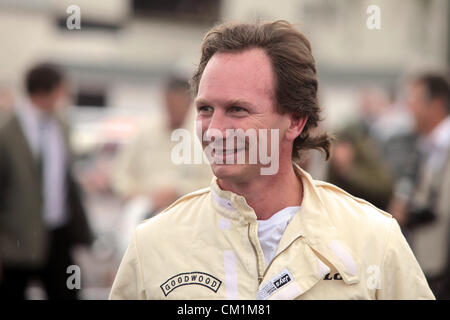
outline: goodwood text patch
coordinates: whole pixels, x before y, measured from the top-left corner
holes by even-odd
[[[221,285],[222,281],[211,275],[203,272],[188,272],[186,273],[181,273],[174,276],[170,278],[160,286],[160,287],[164,294],[166,296],[175,289],[181,286],[188,285],[200,285],[210,289],[216,293]]]

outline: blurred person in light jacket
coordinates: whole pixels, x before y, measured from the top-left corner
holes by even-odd
[[[187,79],[177,76],[171,76],[166,82],[163,94],[164,102],[163,116],[153,120],[139,128],[136,134],[126,146],[119,153],[112,178],[113,188],[125,198],[130,199],[137,197],[150,199],[149,204],[150,215],[163,209],[182,195],[195,190],[209,183],[212,177],[211,169],[205,164],[200,165],[194,164],[175,164],[172,160],[172,149],[179,143],[171,138],[174,130],[182,128],[189,130],[192,134],[192,142],[195,142],[194,123],[193,115],[195,111],[192,105],[192,99]]]
[[[26,97],[19,99],[10,117],[0,125],[0,131],[0,298],[5,299],[24,299],[27,286],[30,280],[39,279],[42,283],[49,299],[77,299],[77,290],[70,290],[67,285],[67,268],[73,264],[71,250],[77,245],[90,245],[92,237],[85,214],[78,187],[71,173],[71,157],[68,128],[58,112],[67,98],[67,89],[64,74],[60,68],[52,64],[37,64],[27,72],[25,81]]]

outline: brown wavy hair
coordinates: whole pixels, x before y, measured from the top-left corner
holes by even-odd
[[[302,133],[294,140],[292,156],[294,161],[299,161],[302,152],[311,149],[317,149],[323,151],[328,159],[330,154],[331,138],[327,133],[312,135],[311,131],[318,126],[320,110],[317,97],[318,84],[315,63],[311,50],[311,46],[307,38],[288,22],[283,20],[273,22],[263,23],[252,23],[222,24],[215,27],[208,32],[203,40],[201,48],[201,59],[196,71],[193,76],[191,82],[193,93],[197,95],[200,80],[207,63],[216,52],[234,52],[254,48],[262,48],[270,58],[275,76],[275,95],[279,112],[283,113],[290,112],[299,117],[309,117]]]

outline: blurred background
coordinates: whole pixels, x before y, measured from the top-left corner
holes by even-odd
[[[106,299],[119,264],[134,228],[142,220],[153,215],[182,194],[209,184],[211,174],[208,168],[182,168],[170,165],[170,131],[187,125],[192,114],[187,83],[200,58],[200,44],[205,33],[215,24],[226,21],[248,21],[284,19],[296,25],[311,42],[318,69],[320,103],[323,109],[323,128],[337,135],[330,162],[325,163],[322,156],[313,152],[304,159],[304,166],[316,178],[329,181],[393,214],[399,221],[412,245],[416,228],[431,228],[436,219],[409,225],[408,216],[419,207],[449,215],[449,202],[430,209],[446,191],[440,190],[449,184],[444,177],[435,197],[419,205],[413,204],[420,179],[419,142],[435,127],[420,131],[414,105],[418,100],[432,104],[434,98],[448,105],[449,91],[438,84],[438,95],[417,93],[419,87],[433,88],[435,82],[424,80],[423,75],[448,77],[450,57],[450,3],[446,0],[374,0],[368,1],[336,0],[101,0],[0,0],[0,123],[6,122],[23,97],[29,96],[25,84],[29,70],[41,62],[56,64],[64,71],[69,101],[61,112],[71,128],[69,141],[73,154],[71,173],[80,187],[80,196],[93,239],[88,245],[72,248],[74,263],[80,266],[82,279],[78,297],[82,299]],[[440,239],[418,245],[427,252],[438,246],[439,257],[417,258],[431,280],[441,276],[448,247],[449,219],[443,217],[439,224],[444,225]],[[26,285],[25,297],[29,299],[48,299],[42,283],[36,280]],[[379,7],[380,28],[370,29],[366,23],[372,14],[366,11],[371,4]],[[446,151],[450,143],[449,124],[439,131]],[[450,160],[443,156],[434,171],[443,172]],[[441,121],[433,118],[436,125],[448,122],[448,113],[439,113]],[[72,14],[80,13],[80,28],[69,28],[76,20]]]

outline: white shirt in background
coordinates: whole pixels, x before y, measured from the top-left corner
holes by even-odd
[[[440,168],[444,166],[449,150],[450,146],[450,116],[448,116],[438,124],[428,136],[424,138],[422,137],[419,143],[419,147],[421,151],[426,157],[426,165],[435,170],[439,170]]]

